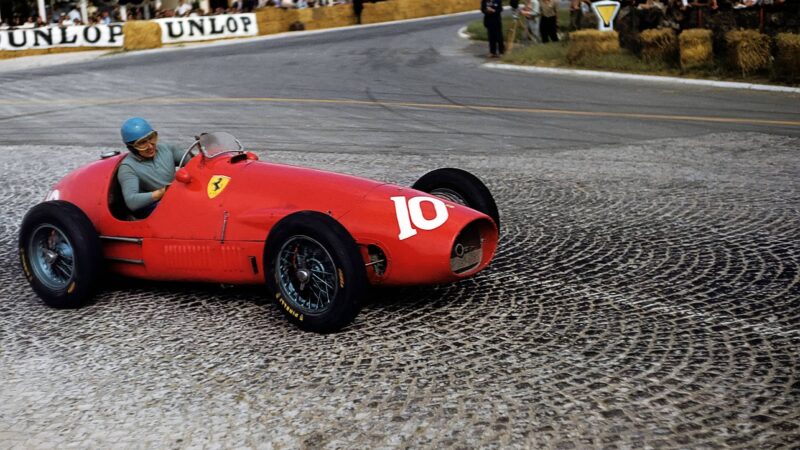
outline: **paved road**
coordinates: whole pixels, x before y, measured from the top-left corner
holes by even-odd
[[[110,57],[89,63],[0,74],[0,166],[4,175],[2,253],[10,256],[0,264],[0,448],[61,447],[373,447],[790,447],[800,440],[800,232],[800,99],[796,96],[528,75],[481,69],[482,48],[457,39],[455,31],[469,18],[462,17],[221,47]],[[42,197],[55,179],[116,144],[119,123],[130,115],[145,115],[171,140],[189,143],[187,137],[205,130],[230,130],[266,158],[408,184],[425,171],[442,166],[464,167],[483,177],[497,198],[504,224],[500,253],[489,269],[473,279],[454,285],[377,291],[351,328],[330,337],[303,333],[287,324],[261,290],[121,281],[104,288],[95,304],[75,312],[45,309],[24,282],[17,264],[15,234],[23,213]]]

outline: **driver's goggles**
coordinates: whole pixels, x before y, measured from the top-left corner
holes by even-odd
[[[158,136],[157,131],[153,131],[153,132],[142,138],[141,138],[130,145],[135,149],[139,151],[146,150],[152,143],[153,145],[157,142]]]

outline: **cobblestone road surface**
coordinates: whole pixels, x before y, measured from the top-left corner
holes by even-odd
[[[749,133],[730,133],[569,151],[537,156],[405,156],[287,152],[268,156],[283,162],[313,166],[406,184],[436,166],[457,166],[473,171],[485,180],[498,200],[504,226],[499,254],[490,268],[473,279],[445,286],[377,291],[354,324],[341,333],[323,336],[302,332],[289,325],[260,289],[122,281],[105,288],[93,305],[74,312],[46,309],[25,283],[15,256],[17,227],[23,215],[60,175],[96,157],[100,148],[29,146],[1,148],[0,167],[4,175],[0,278],[0,449],[46,447],[304,447],[308,448],[457,447],[622,447],[771,448],[796,446],[800,439],[800,354],[800,139]]]

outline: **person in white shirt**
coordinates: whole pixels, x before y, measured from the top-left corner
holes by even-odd
[[[192,11],[192,6],[184,0],[180,0],[180,5],[176,8],[175,13],[176,16],[181,17],[188,15],[188,13]]]
[[[527,20],[528,36],[533,36],[533,41],[537,43],[541,43],[540,24],[541,10],[539,0],[527,0],[521,9],[521,13]]]
[[[82,20],[80,12],[74,7],[68,12],[68,14],[67,15],[69,19],[69,23],[71,24],[75,22],[76,20],[80,22]]]

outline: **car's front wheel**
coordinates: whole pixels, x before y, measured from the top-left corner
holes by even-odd
[[[75,205],[62,201],[48,201],[35,206],[24,216],[19,233],[19,252],[21,264],[26,277],[34,290],[47,305],[56,308],[76,308],[86,303],[92,297],[101,268],[102,257],[100,240],[94,226],[85,214]]]
[[[363,258],[354,240],[344,227],[330,216],[317,212],[306,211],[293,214],[283,219],[274,226],[267,240],[264,257],[266,282],[275,300],[288,319],[303,329],[323,333],[337,331],[352,322],[359,310],[362,298],[368,286]]]
[[[471,208],[490,216],[500,231],[500,219],[498,209],[491,193],[481,180],[474,175],[464,170],[453,168],[440,168],[427,173],[414,183],[412,188]]]

